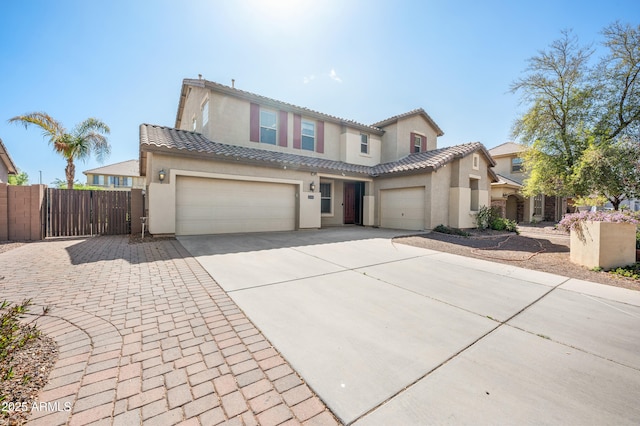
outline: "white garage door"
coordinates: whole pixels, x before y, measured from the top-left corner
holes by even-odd
[[[406,188],[381,190],[381,226],[385,228],[395,229],[418,230],[424,229],[425,211],[425,187],[414,187],[412,188]]]
[[[176,235],[185,235],[295,230],[295,186],[286,184],[187,177],[179,177],[177,178],[176,209]]]

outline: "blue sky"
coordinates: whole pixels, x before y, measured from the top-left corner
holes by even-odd
[[[34,111],[46,111],[70,129],[88,117],[98,117],[111,127],[112,154],[105,164],[138,158],[138,128],[141,123],[174,126],[182,79],[202,75],[206,79],[228,85],[235,79],[237,88],[359,122],[369,124],[422,106],[446,133],[439,140],[440,147],[480,140],[488,149],[509,140],[511,125],[524,108],[516,95],[509,93],[509,86],[526,68],[526,60],[558,38],[562,29],[572,29],[582,43],[599,43],[601,28],[617,20],[637,25],[640,18],[640,0],[569,1],[565,0],[512,1],[398,0],[218,0],[32,1],[5,1],[0,7],[0,136],[17,166],[29,174],[31,183],[50,183],[57,178],[64,180],[65,161],[53,152],[39,130],[6,123],[10,117]],[[94,159],[76,164],[76,180],[85,181],[82,171],[101,166]]]

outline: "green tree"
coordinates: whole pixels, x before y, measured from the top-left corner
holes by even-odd
[[[574,195],[585,196],[595,189],[599,193],[607,193],[606,188],[601,188],[584,173],[584,153],[596,149],[603,151],[620,139],[630,137],[638,141],[640,132],[640,26],[634,27],[616,22],[603,29],[605,54],[592,68],[590,64],[595,51],[590,46],[580,46],[577,38],[569,31],[563,31],[561,38],[553,42],[546,51],[542,51],[530,59],[523,77],[512,83],[511,92],[520,93],[523,103],[528,105],[527,111],[514,123],[513,135],[530,147],[523,155],[524,168],[530,174],[524,183],[524,193],[529,196],[543,193],[564,196]]]
[[[67,188],[72,188],[75,176],[75,167],[74,160],[85,160],[94,153],[100,163],[110,154],[111,148],[106,136],[110,133],[109,127],[101,121],[95,118],[88,118],[76,126],[70,134],[60,123],[44,112],[35,112],[11,118],[9,122],[24,124],[25,128],[34,125],[42,129],[44,137],[48,138],[55,152],[61,155],[66,160],[65,175],[67,182]]]
[[[8,184],[11,185],[19,185],[17,186],[27,185],[29,180],[29,177],[27,173],[23,171],[21,171],[16,175],[12,175],[8,176]]]
[[[616,211],[623,200],[640,196],[640,152],[637,143],[625,137],[610,144],[599,144],[592,143],[583,153],[580,164],[577,170],[577,176],[593,194],[606,198],[613,206]]]

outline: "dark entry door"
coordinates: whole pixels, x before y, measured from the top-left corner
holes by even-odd
[[[344,212],[344,224],[354,224],[356,217],[356,187],[355,183],[344,183],[344,196],[343,200]]]

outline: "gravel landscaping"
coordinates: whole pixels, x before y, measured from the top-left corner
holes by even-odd
[[[395,238],[395,242],[459,255],[492,261],[588,281],[635,290],[640,290],[640,281],[600,271],[594,271],[570,262],[569,257],[569,235],[562,231],[557,230],[552,226],[543,224],[538,226],[518,226],[520,234],[492,231],[470,231],[471,235],[467,237],[433,232],[407,237]]]

